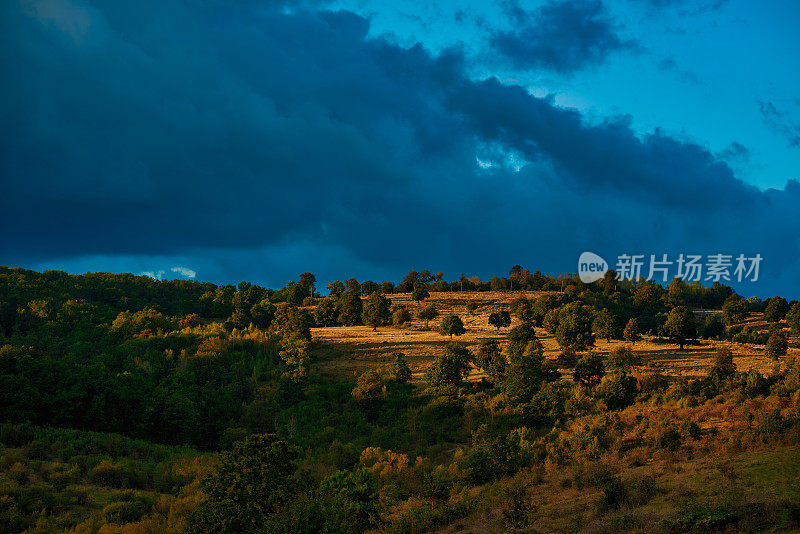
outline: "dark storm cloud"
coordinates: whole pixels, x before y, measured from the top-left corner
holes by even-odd
[[[800,122],[796,119],[787,111],[778,109],[772,102],[767,101],[759,103],[762,116],[772,130],[785,138],[791,147],[800,147]]]
[[[585,249],[611,254],[626,252],[761,253],[776,279],[800,261],[797,236],[800,186],[791,181],[785,190],[761,192],[736,179],[726,164],[701,146],[657,132],[639,138],[624,117],[591,123],[579,113],[492,79],[476,82],[467,77],[462,54],[456,49],[434,56],[420,46],[402,48],[382,39],[368,39],[369,21],[352,13],[274,10],[261,4],[206,4],[193,10],[172,3],[98,8],[51,0],[37,4],[3,4],[0,20],[0,66],[10,82],[0,85],[1,263],[12,264],[92,255],[181,256],[180,265],[199,271],[213,256],[219,279],[264,278],[264,270],[315,270],[322,279],[327,273],[396,278],[410,267],[492,275],[516,263],[553,272],[574,270],[573,260]]]
[[[550,2],[532,11],[523,10],[515,0],[510,0],[503,6],[509,17],[512,26],[511,30],[496,31],[491,38],[491,44],[494,51],[510,63],[516,69],[546,69],[561,73],[568,73],[591,66],[602,64],[611,53],[636,50],[638,46],[634,41],[621,38],[613,22],[608,16],[600,0]]]

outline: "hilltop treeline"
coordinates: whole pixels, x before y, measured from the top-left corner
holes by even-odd
[[[372,529],[394,532],[420,532],[480,513],[500,529],[526,527],[535,521],[524,486],[505,487],[506,480],[568,471],[581,491],[602,493],[590,520],[603,521],[621,509],[646,505],[659,488],[656,479],[630,483],[613,467],[660,455],[709,455],[721,449],[733,453],[753,444],[797,443],[800,432],[800,365],[786,358],[789,333],[800,331],[800,304],[782,299],[744,299],[724,285],[617,281],[612,274],[589,286],[572,277],[550,278],[514,269],[505,281],[514,296],[509,310],[487,317],[498,333],[472,350],[457,341],[466,328],[458,315],[444,315],[435,329],[454,340],[442,345],[419,384],[412,384],[407,357],[397,352],[385,366],[339,381],[316,372],[319,360],[349,356],[336,347],[312,341],[310,327],[364,324],[406,328],[414,311],[423,330],[439,315],[431,291],[461,289],[461,281],[447,283],[426,272],[412,272],[398,285],[351,281],[329,284],[329,296],[321,297],[309,272],[276,291],[244,282],[236,286],[99,273],[80,276],[2,268],[0,274],[0,522],[11,531],[77,529],[82,532],[105,530],[196,532],[360,532]],[[636,344],[644,337],[677,351],[700,338],[757,344],[786,370],[768,375],[737,371],[730,348],[721,344],[706,376],[692,380],[640,372]],[[785,502],[737,501],[716,515],[724,525],[741,526],[754,502],[782,512],[758,527],[792,527],[800,496],[790,495]],[[729,409],[733,429],[723,434],[702,429],[697,423],[720,404]],[[703,517],[688,509],[684,515],[665,518],[675,531],[702,528]],[[540,337],[552,335],[563,350],[556,360],[545,358]],[[624,340],[608,355],[594,351],[598,339]],[[395,292],[412,293],[412,306],[399,307],[390,302]],[[743,324],[755,312],[770,326],[759,331]],[[465,380],[472,367],[485,371],[481,382]],[[545,291],[535,299],[525,291]]]

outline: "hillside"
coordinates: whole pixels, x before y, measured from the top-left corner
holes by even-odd
[[[155,280],[127,275],[43,273],[2,268],[0,272],[0,527],[1,532],[220,532],[509,532],[770,530],[800,528],[800,490],[797,485],[800,433],[800,305],[780,299],[742,299],[728,288],[672,283],[667,289],[648,282],[582,284],[575,279],[519,278],[460,290],[460,284],[424,280],[419,284],[343,284],[321,297],[309,272],[277,291],[245,283],[233,286]]]

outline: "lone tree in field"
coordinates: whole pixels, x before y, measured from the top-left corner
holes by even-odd
[[[786,356],[788,349],[788,343],[785,335],[781,330],[776,330],[768,338],[765,348],[765,355],[777,361],[782,356]]]
[[[765,310],[764,319],[768,322],[775,323],[785,318],[789,310],[788,302],[783,298],[779,296],[775,296],[769,300]]]
[[[378,326],[382,326],[388,323],[391,317],[390,308],[390,301],[381,294],[377,292],[373,292],[366,300],[363,306],[362,318],[365,324],[373,327],[373,331],[376,331]]]
[[[631,318],[626,325],[623,334],[623,339],[628,342],[634,344],[641,339],[640,330],[639,324],[637,318]]]
[[[434,304],[431,303],[427,306],[419,310],[416,315],[421,320],[425,320],[425,328],[428,329],[429,321],[437,317],[438,317],[439,313]]]
[[[610,352],[607,358],[606,367],[609,371],[620,373],[629,373],[632,367],[641,363],[641,359],[640,355],[632,351],[631,347],[625,346],[618,346]]]
[[[597,315],[594,321],[594,329],[597,335],[602,338],[605,338],[607,342],[614,338],[618,338],[619,334],[619,321],[616,315],[609,310],[604,308]]]
[[[448,315],[443,318],[438,332],[442,335],[449,335],[451,340],[452,340],[453,335],[459,336],[465,333],[463,322],[457,315]]]
[[[488,321],[490,325],[495,326],[498,331],[502,327],[506,327],[510,326],[511,322],[511,317],[509,312],[505,310],[498,312],[494,312],[490,314]]]
[[[679,343],[680,350],[684,350],[684,344],[687,339],[694,339],[698,336],[693,312],[688,308],[684,306],[679,306],[672,309],[664,326],[664,334]]]
[[[406,324],[411,321],[411,316],[408,310],[405,306],[401,306],[396,309],[392,314],[392,322],[395,327],[400,327]]]
[[[427,287],[422,285],[418,285],[420,286],[415,287],[412,292],[411,299],[416,302],[420,302],[423,301],[431,295]]]
[[[571,303],[562,307],[559,311],[558,327],[556,328],[555,335],[557,341],[563,350],[583,351],[595,345],[595,337],[592,331],[592,317],[589,308],[583,305],[576,303]]]
[[[736,365],[733,360],[733,354],[730,348],[722,346],[718,346],[715,351],[715,355],[711,367],[708,372],[708,376],[713,380],[715,384],[719,385],[736,375],[737,370]]]

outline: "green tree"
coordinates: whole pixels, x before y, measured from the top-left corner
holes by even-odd
[[[327,297],[320,301],[315,308],[314,313],[315,321],[318,326],[329,327],[338,325],[338,319],[339,311],[337,307],[336,299],[333,297]]]
[[[470,369],[470,363],[472,356],[468,349],[454,342],[450,342],[445,347],[443,351],[437,355],[434,361],[429,367],[425,374],[426,382],[432,387],[450,389],[460,386],[464,380],[468,377]]]
[[[769,300],[764,313],[764,319],[768,322],[774,323],[780,321],[785,318],[789,310],[788,302],[783,298],[779,296],[775,296]]]
[[[264,329],[270,326],[274,318],[276,311],[276,307],[267,299],[263,299],[258,303],[253,305],[250,310],[251,320],[256,327]]]
[[[373,327],[373,331],[376,331],[378,326],[382,326],[388,323],[391,317],[390,310],[390,301],[381,294],[377,292],[373,292],[366,300],[363,307],[362,319],[365,324]]]
[[[618,372],[627,373],[631,371],[632,367],[641,363],[641,357],[628,346],[619,346],[611,351],[607,359],[606,367],[613,372]]]
[[[620,333],[619,318],[609,310],[604,308],[596,316],[593,324],[595,333],[600,337],[604,338],[608,341],[619,338]]]
[[[339,322],[347,326],[353,326],[360,325],[362,320],[363,304],[359,292],[348,290],[340,297],[338,304],[339,306]]]
[[[678,342],[680,350],[683,350],[686,339],[695,339],[697,336],[697,332],[695,320],[693,312],[688,308],[684,306],[678,306],[671,310],[663,329],[665,335]]]
[[[747,302],[738,295],[732,295],[726,299],[722,307],[722,319],[725,324],[729,326],[742,322],[747,318],[748,312]]]
[[[345,285],[340,281],[336,280],[327,284],[327,288],[331,297],[337,298],[344,293],[345,289]]]
[[[735,376],[737,369],[736,365],[733,360],[733,354],[730,348],[723,346],[719,346],[715,349],[715,353],[708,375],[717,386],[719,386],[726,381]]]
[[[796,303],[791,306],[789,313],[787,315],[788,322],[792,332],[796,334],[800,333],[800,303]]]
[[[262,526],[273,514],[277,514],[292,498],[302,484],[296,474],[298,453],[285,441],[275,434],[255,434],[235,443],[231,452],[220,452],[220,462],[212,473],[203,480],[202,489],[208,500],[201,503],[188,520],[188,531],[200,533],[243,532],[259,532]]]
[[[403,353],[399,352],[393,353],[394,359],[389,368],[390,373],[393,379],[394,380],[399,383],[406,383],[412,380],[412,373],[406,361]]]
[[[558,326],[556,330],[555,335],[557,341],[563,350],[583,351],[595,345],[595,337],[592,331],[592,316],[588,307],[575,302],[564,306],[560,309]]]
[[[438,311],[433,303],[431,303],[417,311],[417,317],[421,320],[425,320],[425,328],[428,329],[429,321],[436,318],[439,314]]]
[[[573,373],[573,380],[590,387],[598,385],[605,374],[605,369],[601,355],[594,352],[589,352],[580,358],[576,364]]]
[[[623,339],[628,342],[634,344],[641,339],[640,330],[639,324],[637,318],[631,318],[626,325],[623,334]]]
[[[495,326],[498,331],[501,327],[505,327],[510,326],[511,322],[511,317],[508,311],[504,310],[498,312],[494,312],[489,315],[488,321],[490,325]]]
[[[779,330],[774,330],[768,338],[765,348],[765,355],[770,358],[777,360],[782,356],[786,356],[788,349],[788,343],[785,334]]]
[[[506,349],[510,360],[516,358],[520,358],[528,345],[531,341],[539,342],[532,323],[523,323],[510,330],[507,336],[508,342]]]
[[[400,327],[405,325],[411,321],[411,316],[408,310],[405,306],[401,306],[394,310],[392,317],[392,322],[395,327]]]
[[[413,289],[411,297],[414,302],[420,302],[430,297],[430,293],[427,287],[423,285],[419,285]]]
[[[507,362],[496,340],[488,339],[483,339],[480,344],[475,357],[476,366],[484,370],[494,384],[500,384],[504,379],[506,374]]]
[[[356,401],[363,404],[372,404],[384,398],[386,390],[381,374],[375,370],[369,370],[359,376],[356,385],[351,392],[352,398]]]
[[[703,329],[703,336],[707,339],[724,339],[726,333],[726,329],[724,324],[719,315],[710,315],[705,318]]]
[[[286,375],[295,379],[304,378],[309,374],[311,358],[309,340],[297,332],[293,331],[283,337],[280,343],[280,350],[279,355],[287,367]]]
[[[544,361],[542,345],[538,339],[532,339],[525,346],[524,350],[509,352],[509,362],[505,378],[501,385],[502,391],[511,402],[522,403],[529,401],[536,394],[545,378],[543,367]]]
[[[469,300],[466,304],[465,306],[468,312],[472,315],[478,308],[478,303],[472,300]]]
[[[448,315],[443,318],[439,330],[440,335],[449,335],[451,340],[454,335],[459,336],[465,333],[463,322],[457,315]]]

